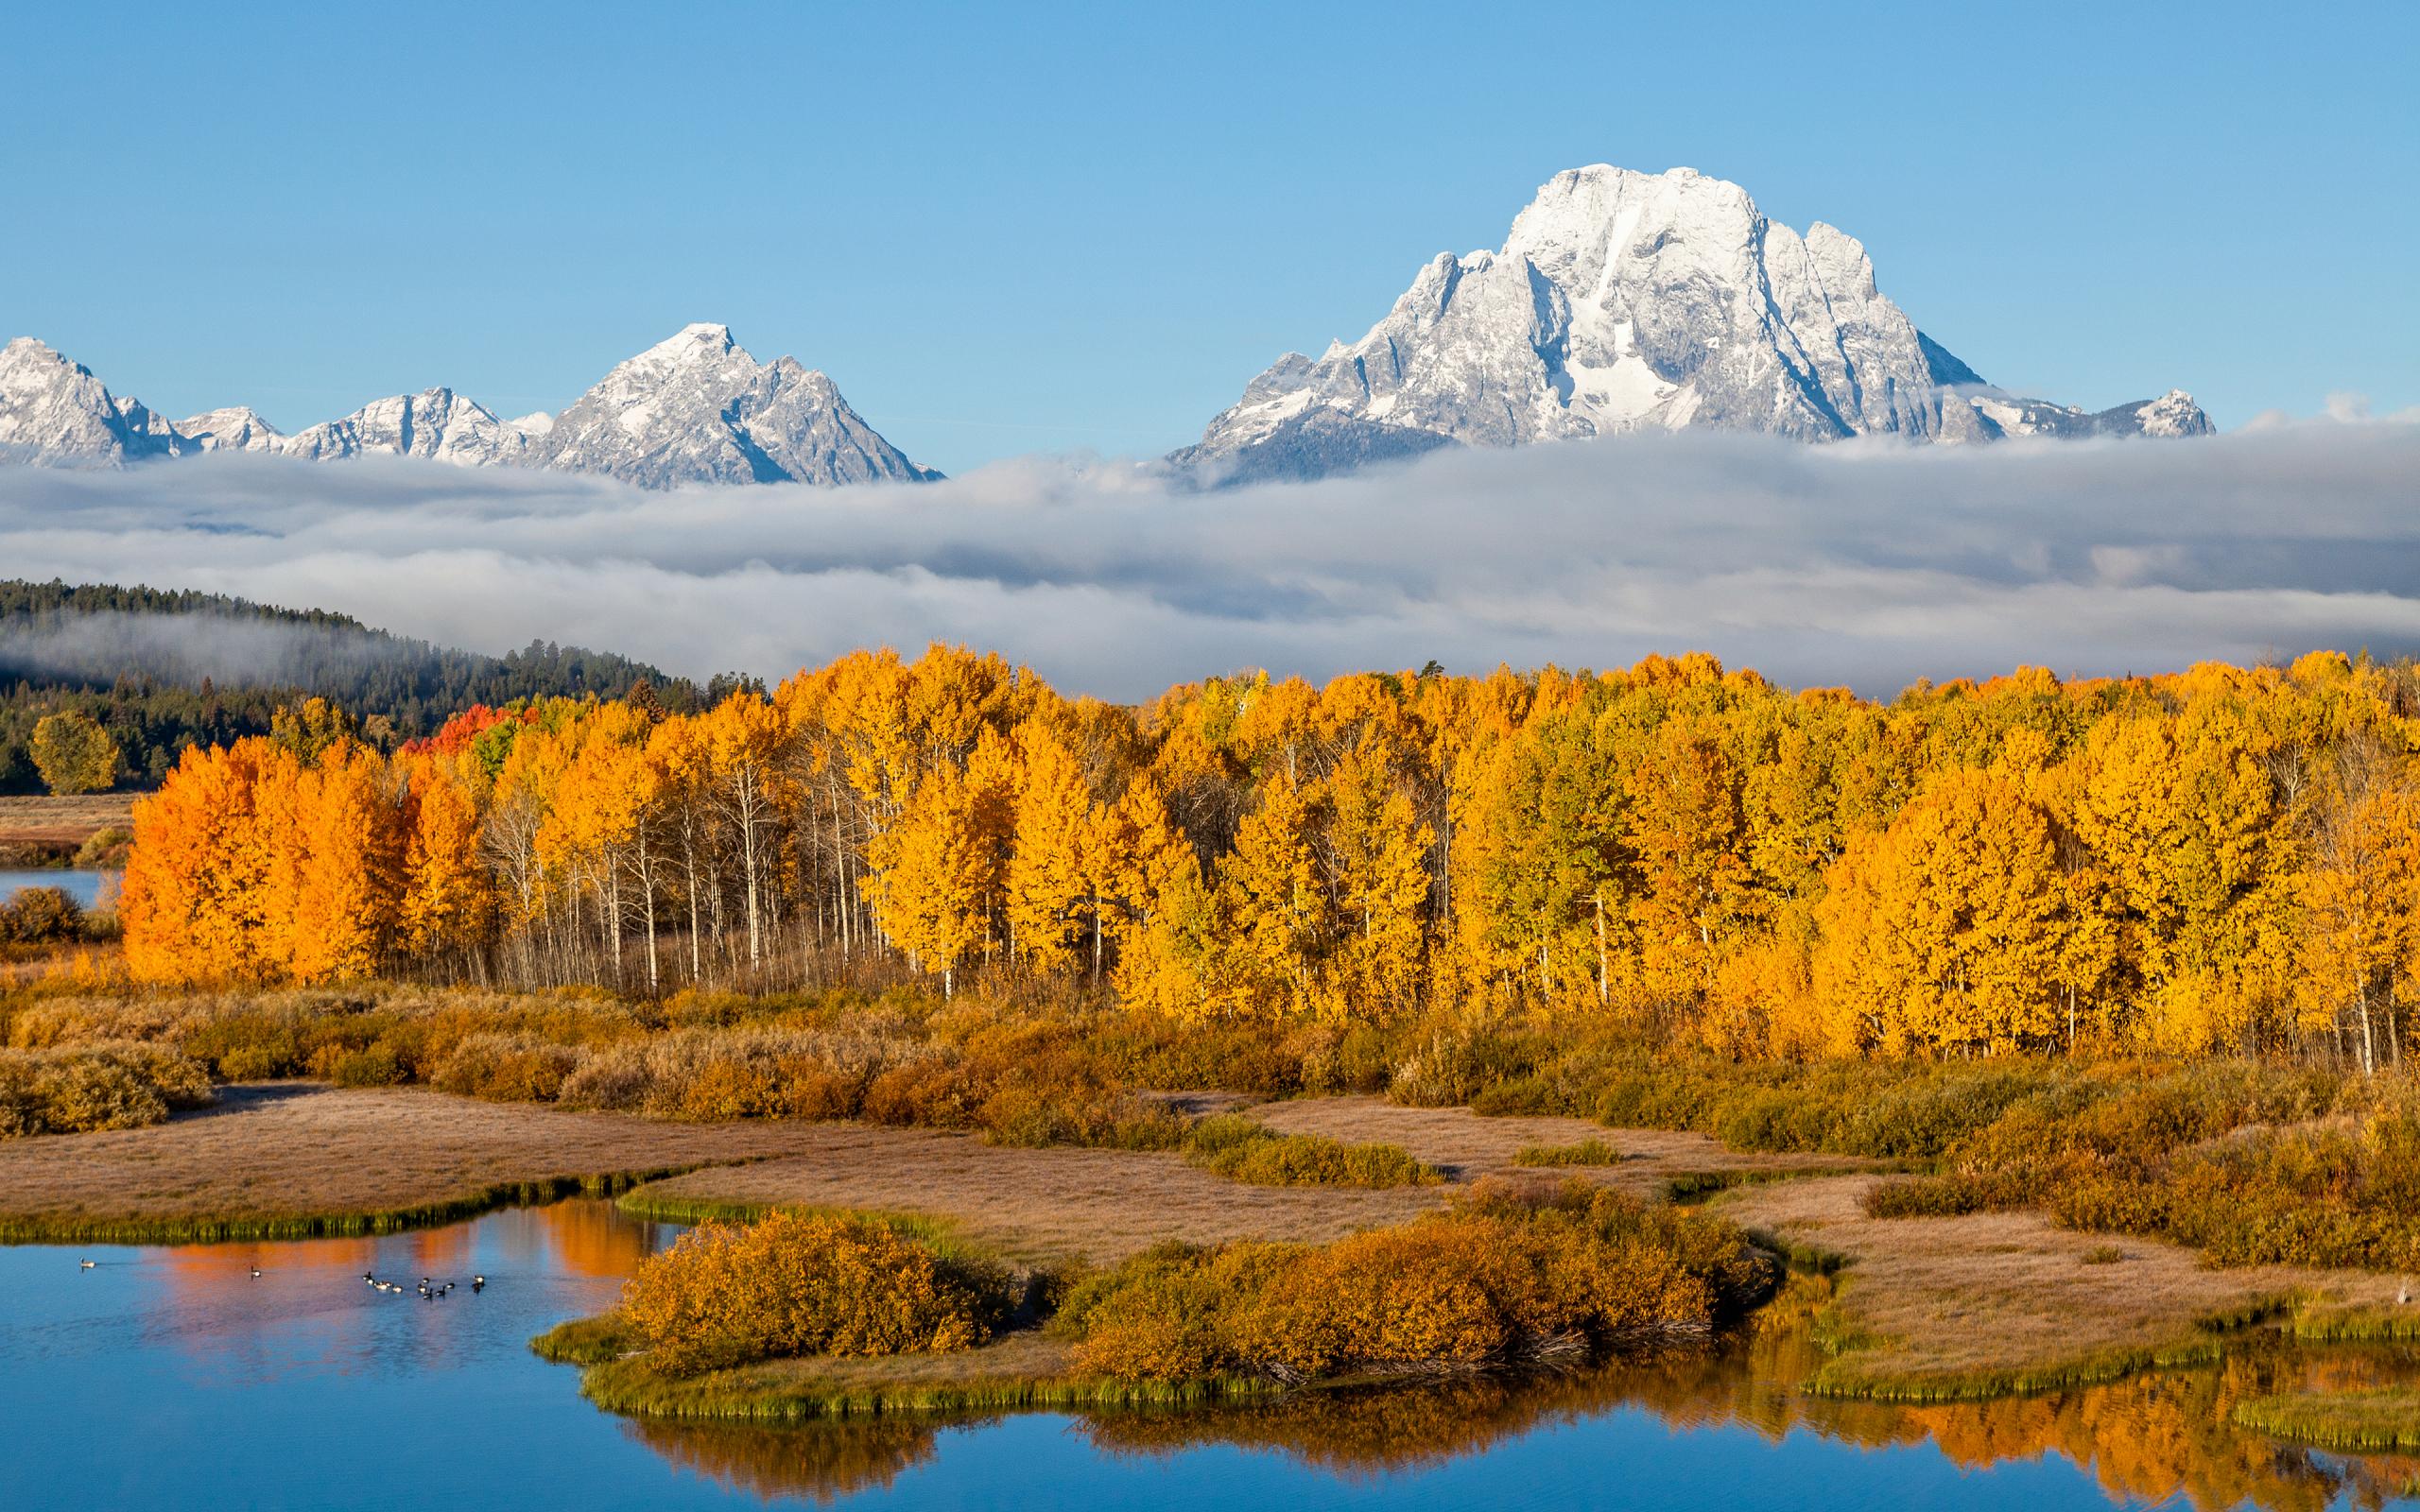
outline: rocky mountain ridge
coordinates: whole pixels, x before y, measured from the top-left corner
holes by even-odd
[[[133,400],[118,399],[89,370],[31,337],[0,347],[0,460],[101,469],[216,452],[248,452],[327,462],[380,455],[427,458],[459,465],[529,467],[608,475],[652,489],[696,483],[927,481],[941,474],[914,463],[858,417],[829,377],[786,356],[760,365],[718,324],[694,324],[619,366],[558,416],[538,414],[509,421],[446,387],[379,399],[344,417],[285,436],[247,406],[217,408],[172,424]]]

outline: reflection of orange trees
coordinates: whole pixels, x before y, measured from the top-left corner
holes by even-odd
[[[529,1217],[539,1228],[560,1269],[576,1275],[602,1279],[622,1279],[632,1275],[652,1251],[652,1228],[621,1214],[608,1203],[596,1201],[568,1201],[527,1211]]]
[[[634,1418],[626,1427],[633,1438],[666,1458],[730,1488],[749,1492],[766,1501],[803,1496],[823,1504],[864,1490],[889,1487],[902,1472],[933,1458],[939,1423],[931,1418],[882,1417],[838,1419],[784,1428],[765,1428]]]

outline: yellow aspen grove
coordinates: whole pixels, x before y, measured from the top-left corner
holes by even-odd
[[[1637,763],[1629,784],[1627,838],[1637,862],[1641,885],[1631,900],[1649,970],[1649,986],[1667,993],[1701,992],[1712,979],[1721,944],[1756,920],[1739,776],[1710,720],[1668,722]]]
[[[1197,852],[1172,823],[1166,804],[1150,776],[1138,776],[1097,821],[1094,850],[1105,932],[1115,944],[1117,958],[1113,982],[1122,1001],[1186,1017],[1202,1011],[1205,1005],[1199,967],[1202,931],[1212,917],[1212,901]]]
[[[686,713],[646,693],[473,710],[387,756],[355,740],[345,710],[306,704],[278,720],[279,738],[189,753],[139,811],[122,909],[129,969],[148,981],[331,981],[388,971],[534,987],[597,983],[655,995],[690,988],[874,985],[910,965],[953,993],[971,965],[1030,979],[1090,977],[1122,1006],[1195,1018],[1314,1016],[1346,1025],[1419,1013],[1619,1016],[1633,1031],[1739,1056],[2050,1051],[2290,1053],[2355,1067],[2395,1064],[2420,958],[2408,793],[2420,789],[2420,669],[2314,655],[2287,669],[2201,666],[2177,677],[2062,681],[2044,671],[1911,687],[1886,704],[1830,688],[1794,694],[1696,654],[1605,672],[1350,674],[1321,687],[1254,672],[1179,686],[1135,709],[1066,698],[997,656],[936,645],[913,660],[869,651]]]

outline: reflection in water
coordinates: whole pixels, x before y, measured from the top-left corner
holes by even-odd
[[[498,1297],[474,1294],[468,1284],[475,1274],[536,1276],[619,1283],[652,1250],[669,1242],[670,1227],[631,1219],[602,1200],[577,1200],[492,1213],[475,1222],[383,1236],[173,1246],[146,1249],[145,1279],[159,1289],[146,1314],[147,1336],[175,1349],[197,1367],[232,1380],[262,1380],[296,1370],[343,1373],[458,1366],[494,1343],[473,1308],[494,1309]],[[424,1298],[416,1289],[422,1277],[459,1283],[450,1295]],[[402,1294],[373,1292],[362,1279],[365,1271],[404,1285]],[[372,1307],[372,1327],[360,1327],[363,1307]]]
[[[2420,1347],[2301,1350],[2268,1335],[2221,1364],[2081,1390],[1988,1403],[1912,1406],[1808,1399],[1796,1388],[1821,1362],[1808,1324],[1829,1283],[1802,1278],[1754,1331],[1710,1348],[1530,1382],[1465,1380],[1391,1391],[1303,1393],[1282,1403],[1203,1410],[961,1418],[888,1418],[787,1427],[622,1421],[579,1399],[573,1371],[536,1360],[526,1340],[552,1323],[609,1307],[623,1278],[676,1230],[630,1219],[603,1201],[577,1200],[417,1233],[289,1243],[158,1247],[0,1246],[0,1440],[43,1452],[0,1454],[0,1507],[177,1505],[193,1512],[249,1507],[697,1508],[792,1499],[921,1507],[1046,1504],[1226,1512],[1239,1500],[1305,1508],[1370,1503],[1579,1505],[1605,1499],[1604,1466],[1619,1464],[1624,1502],[1679,1512],[1724,1500],[1780,1508],[1992,1503],[2010,1508],[2113,1502],[2301,1512],[2379,1507],[2420,1475],[2420,1460],[2314,1454],[2232,1426],[2238,1401],[2278,1390],[2420,1380]],[[362,1271],[401,1279],[491,1277],[488,1291],[434,1301],[368,1289]]]
[[[1479,1379],[1385,1390],[1301,1394],[1282,1403],[1076,1416],[1075,1424],[1093,1447],[1110,1455],[1161,1458],[1219,1445],[1268,1452],[1351,1482],[1418,1470],[1482,1452],[1542,1428],[1622,1412],[1644,1414],[1674,1431],[1746,1427],[1775,1445],[1798,1434],[1863,1450],[1931,1444],[1962,1470],[2058,1456],[2087,1471],[2109,1501],[2187,1505],[2207,1512],[2250,1505],[2275,1512],[2382,1507],[2420,1484],[2420,1458],[2328,1454],[2299,1449],[2235,1426],[2232,1414],[2241,1400],[2279,1391],[2420,1381],[2420,1348],[2381,1346],[2310,1351],[2261,1335],[2216,1366],[2165,1371],[2106,1385],[1983,1402],[1909,1405],[1806,1397],[1796,1388],[1822,1360],[1807,1327],[1823,1283],[1802,1280],[1757,1330],[1715,1347],[1527,1382]],[[943,1422],[930,1419],[874,1419],[774,1428],[731,1428],[634,1421],[631,1435],[667,1459],[765,1499],[787,1494],[825,1502],[891,1484],[903,1471],[933,1458]]]
[[[682,1423],[654,1419],[631,1419],[625,1426],[631,1436],[666,1459],[731,1489],[748,1492],[761,1500],[801,1496],[823,1503],[867,1489],[888,1489],[903,1471],[933,1460],[941,1430],[995,1419],[944,1419],[935,1417],[878,1417],[848,1418],[804,1426],[763,1427],[753,1425]]]

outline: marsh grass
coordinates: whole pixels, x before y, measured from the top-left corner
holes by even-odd
[[[1615,1165],[1625,1158],[1620,1152],[1602,1139],[1592,1137],[1569,1144],[1526,1144],[1514,1153],[1513,1163],[1518,1166],[1535,1168],[1591,1167]]]
[[[2420,1389],[2405,1386],[2274,1395],[2247,1400],[2237,1407],[2233,1418],[2238,1423],[2274,1436],[2330,1449],[2370,1452],[2420,1450]]]
[[[1197,1121],[1186,1133],[1182,1146],[1186,1162],[1224,1177],[1262,1186],[1335,1186],[1374,1190],[1440,1184],[1445,1173],[1412,1158],[1401,1145],[1385,1143],[1349,1143],[1321,1135],[1282,1134],[1245,1114],[1218,1114]]]

